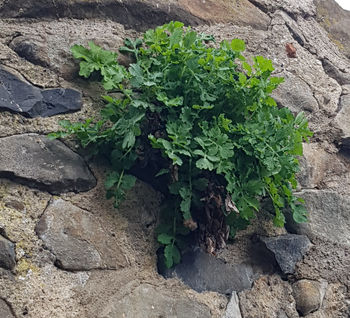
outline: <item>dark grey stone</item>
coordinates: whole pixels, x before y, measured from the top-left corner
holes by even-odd
[[[81,93],[75,90],[67,88],[50,89],[42,90],[24,81],[23,81],[13,74],[1,68],[0,69],[0,108],[14,112],[30,117],[46,117],[69,112],[80,110],[82,105]]]
[[[213,256],[204,252],[198,248],[194,250],[186,253],[182,257],[182,262],[172,269],[167,269],[161,272],[166,278],[175,277],[181,280],[186,284],[198,292],[209,291],[213,291],[225,294],[230,294],[234,291],[240,291],[251,288],[253,282],[256,277],[254,273],[253,268],[250,264],[237,264],[233,265],[227,264]]]
[[[16,263],[15,256],[15,247],[14,243],[11,242],[2,236],[0,234],[0,267],[10,270],[11,270],[15,267]]]
[[[271,251],[274,255],[277,262],[280,268],[284,274],[292,274],[294,271],[296,263],[303,259],[303,255],[311,248],[311,243],[307,236],[303,235],[293,234],[288,234],[275,237],[260,237],[261,241],[266,245],[267,249]]]
[[[42,102],[42,95],[40,89],[37,88],[21,80],[17,77],[11,73],[4,70],[0,68],[0,108],[23,114],[32,117],[38,116],[44,110],[44,106]]]
[[[92,188],[96,185],[96,180],[90,171],[83,159],[64,144],[57,140],[50,140],[45,136],[34,134],[23,134],[0,138],[0,177],[5,177],[19,182],[29,186],[36,187],[45,191],[55,194],[66,192],[77,192],[86,191]]]
[[[31,38],[24,36],[19,35],[14,38],[8,46],[17,53],[21,57],[34,64],[43,66],[44,67],[48,67],[49,65],[48,61],[49,59],[47,55],[47,49],[45,41],[43,39],[35,38]]]
[[[77,111],[81,109],[82,102],[82,98],[81,93],[75,90],[67,88],[68,89],[60,88],[54,89],[42,90],[43,102],[45,106],[46,111],[43,111],[41,114],[42,117],[47,117],[62,113]]]

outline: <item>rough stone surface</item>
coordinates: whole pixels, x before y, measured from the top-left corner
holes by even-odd
[[[15,317],[12,312],[9,306],[4,300],[0,298],[0,317],[3,318],[15,318]]]
[[[130,0],[116,1],[106,0],[102,3],[95,0],[89,0],[88,5],[80,0],[68,2],[63,0],[58,0],[53,3],[42,1],[25,0],[20,3],[3,3],[0,9],[0,17],[10,18],[29,17],[43,17],[52,18],[63,17],[83,19],[92,17],[102,19],[110,19],[122,24],[129,28],[131,27],[138,30],[163,24],[172,19],[180,20],[188,24],[198,24],[208,22],[230,22],[234,20],[238,25],[253,25],[258,28],[267,28],[270,18],[247,0],[242,0],[238,2],[221,0],[217,1],[209,0],[205,2],[184,0],[176,1],[148,1]]]
[[[43,91],[20,79],[11,73],[1,68],[0,69],[0,108],[25,115],[31,117],[38,117],[36,116],[46,117],[68,112],[80,110],[82,104],[81,97],[81,93],[75,90],[62,88],[58,89],[48,89]]]
[[[274,253],[277,262],[279,266],[283,273],[288,274],[293,274],[296,263],[302,260],[303,255],[311,248],[311,244],[308,238],[304,235],[286,234],[288,235],[284,235],[276,237],[259,237],[262,241],[270,251]]]
[[[319,0],[315,0],[315,4],[317,9],[317,19],[324,28],[328,31],[330,39],[350,58],[350,37],[349,33],[350,13],[349,11],[342,9],[336,1]]]
[[[83,92],[82,100],[84,107],[78,112],[43,118],[30,118],[11,112],[0,112],[0,137],[33,133],[43,135],[59,129],[58,120],[64,119],[74,121],[97,116],[102,105],[100,96],[105,92],[94,82],[78,78],[78,64],[71,56],[70,47],[75,44],[85,45],[92,40],[104,48],[116,51],[126,37],[134,38],[141,35],[136,30],[143,30],[171,20],[180,20],[195,27],[197,31],[215,35],[218,43],[224,39],[243,38],[247,47],[245,54],[248,59],[255,55],[263,55],[273,60],[276,76],[286,76],[286,81],[275,96],[280,105],[290,107],[293,112],[305,110],[314,134],[310,144],[306,145],[299,191],[309,193],[310,228],[309,232],[313,245],[296,266],[294,274],[286,276],[284,282],[275,272],[275,259],[261,256],[256,246],[256,235],[269,237],[283,234],[284,229],[272,229],[270,219],[257,218],[252,226],[238,234],[234,242],[217,254],[233,269],[238,264],[250,264],[253,273],[270,273],[255,281],[252,288],[239,292],[241,315],[245,318],[298,318],[292,285],[297,280],[326,281],[324,301],[316,312],[308,314],[306,318],[344,318],[350,316],[350,248],[346,242],[348,231],[347,202],[350,189],[350,172],[349,149],[345,147],[346,115],[344,104],[350,92],[348,81],[350,70],[349,59],[344,56],[347,44],[339,42],[348,38],[348,34],[327,33],[321,25],[320,13],[311,0],[241,0],[171,1],[159,0],[133,1],[95,0],[47,0],[0,1],[0,16],[9,18],[0,19],[0,64],[17,76],[40,90],[67,87]],[[0,298],[7,301],[15,317],[42,318],[91,318],[122,317],[130,312],[136,317],[172,316],[170,310],[182,305],[191,316],[222,318],[229,302],[224,295],[213,292],[196,292],[176,278],[166,280],[157,273],[155,253],[158,247],[154,239],[154,230],[157,225],[161,196],[141,181],[129,192],[127,201],[115,213],[112,201],[106,201],[103,185],[105,171],[91,165],[97,178],[97,186],[88,192],[60,194],[60,198],[80,208],[75,217],[96,221],[97,225],[125,257],[127,265],[111,269],[100,267],[88,271],[63,270],[56,257],[36,234],[35,229],[52,197],[49,193],[15,183],[7,179],[0,180],[0,233],[16,244],[16,268],[12,271],[0,268]],[[81,224],[74,218],[65,221],[62,215],[60,222],[69,225],[59,233],[53,231],[60,238],[68,232],[73,242],[84,241],[88,245],[81,245],[93,254],[89,259],[94,264],[95,249],[100,253],[101,249],[83,229],[91,223]],[[323,15],[330,31],[333,25],[341,25],[342,16],[332,19],[326,17],[338,12],[332,9]],[[288,58],[285,47],[290,42],[296,49],[296,58]],[[75,144],[67,140],[67,145],[73,149]],[[178,309],[177,314],[180,318],[184,311]],[[299,232],[300,226],[288,230]],[[194,305],[192,310],[186,306],[189,302]],[[151,293],[154,299],[147,298],[147,293]],[[261,270],[261,262],[268,270]]]
[[[341,145],[347,149],[350,149],[350,95],[344,95],[340,97],[339,104],[340,111],[339,112],[336,116],[334,122],[335,122],[335,126],[339,128],[341,131],[341,139],[340,141]]]
[[[56,257],[55,264],[60,268],[73,271],[79,271],[97,269],[99,268],[114,269],[126,266],[127,262],[123,254],[123,250],[118,243],[118,238],[112,236],[103,228],[98,218],[62,199],[51,201],[36,227],[36,231],[39,237],[43,240],[45,247],[49,249]]]
[[[318,109],[318,105],[317,101],[313,95],[311,90],[308,84],[303,80],[292,74],[287,73],[283,75],[285,82],[280,85],[273,93],[272,97],[273,96],[278,104],[283,107],[287,107],[293,111],[298,112],[303,111],[312,112]]]
[[[290,318],[298,318],[299,316],[296,310],[292,287],[288,282],[284,281],[277,275],[273,275],[271,276],[264,276],[255,281],[254,285],[251,290],[244,291],[238,294],[239,298],[242,317],[247,318],[255,318],[259,317],[266,318],[278,318],[282,311]]]
[[[239,300],[236,292],[233,292],[229,302],[227,306],[225,314],[223,317],[224,318],[242,318],[239,306]]]
[[[307,280],[300,280],[293,284],[293,294],[296,301],[296,307],[298,311],[302,316],[306,316],[306,315],[319,309],[321,304],[321,298],[320,285],[318,282]]]
[[[305,234],[312,240],[317,237],[326,239],[335,243],[341,243],[350,246],[350,216],[349,212],[350,206],[350,199],[349,195],[326,190],[302,190],[299,195],[305,199],[307,209],[309,213],[309,222],[301,224],[290,223],[291,228],[300,234]]]
[[[77,192],[82,191],[86,191],[95,186],[96,182],[94,177],[85,163],[82,158],[71,150],[61,142],[57,140],[49,140],[46,136],[42,136],[34,134],[26,134],[7,137],[0,139],[0,146],[2,150],[0,154],[0,176],[18,179],[20,182],[43,189],[52,193],[59,193],[73,191]]]
[[[15,245],[11,242],[0,235],[0,267],[11,270],[15,267],[16,262],[15,257]]]
[[[169,293],[164,290],[158,289],[149,284],[141,284],[130,294],[120,300],[115,302],[105,309],[105,311],[100,317],[112,318],[115,317],[136,318],[153,317],[181,318],[180,317],[208,318],[212,317],[209,308],[186,297],[180,296],[175,296]]]
[[[266,269],[262,266],[258,268],[251,263],[244,263],[228,264],[202,251],[198,247],[192,251],[187,252],[183,255],[181,263],[172,269],[160,269],[160,272],[166,277],[176,277],[195,290],[199,292],[208,291],[214,291],[225,294],[230,294],[234,291],[241,291],[250,288],[254,280]]]

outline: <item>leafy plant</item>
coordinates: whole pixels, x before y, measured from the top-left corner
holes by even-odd
[[[94,153],[104,153],[109,159],[113,168],[105,183],[108,198],[114,197],[116,207],[124,199],[126,191],[134,185],[136,179],[130,172],[136,166],[152,167],[154,178],[162,178],[167,183],[166,200],[167,205],[163,212],[163,222],[158,229],[158,242],[164,246],[164,259],[168,268],[180,262],[181,250],[189,233],[195,231],[210,253],[225,245],[229,237],[233,238],[237,230],[244,228],[260,209],[260,198],[270,197],[275,211],[274,223],[277,227],[285,224],[283,209],[289,207],[296,222],[307,221],[307,212],[303,205],[303,200],[294,196],[293,191],[297,185],[295,174],[299,168],[297,157],[302,155],[302,141],[311,136],[305,116],[302,112],[295,117],[287,108],[278,108],[270,93],[282,82],[282,78],[270,76],[274,69],[271,61],[261,56],[255,56],[251,65],[241,53],[246,49],[243,40],[222,41],[216,48],[214,37],[198,33],[178,22],[172,22],[145,33],[143,39],[126,39],[121,51],[134,59],[128,68],[117,63],[117,53],[106,51],[90,42],[89,49],[76,45],[72,47],[73,56],[80,60],[80,75],[87,78],[95,71],[101,73],[103,86],[110,94],[103,97],[106,103],[99,120],[89,119],[82,123],[61,122],[63,131],[50,134],[51,139],[74,134],[84,147],[90,146]],[[112,97],[114,92],[122,93],[121,98]]]

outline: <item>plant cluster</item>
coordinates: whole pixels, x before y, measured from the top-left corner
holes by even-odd
[[[166,202],[157,238],[162,245],[165,264],[170,267],[179,262],[184,239],[190,232],[196,232],[210,253],[225,245],[227,240],[235,236],[236,231],[246,226],[259,210],[261,198],[270,197],[274,208],[274,225],[283,227],[285,220],[283,209],[288,206],[296,222],[306,222],[307,214],[302,199],[294,196],[293,191],[297,185],[295,175],[299,167],[297,156],[302,156],[302,142],[312,135],[308,128],[308,124],[303,112],[295,116],[286,108],[279,108],[270,94],[284,79],[270,76],[274,69],[271,61],[261,56],[256,56],[250,65],[242,54],[246,44],[241,40],[223,41],[216,46],[214,37],[198,33],[178,22],[172,22],[145,32],[143,39],[126,39],[119,52],[128,55],[134,60],[127,68],[117,63],[117,53],[104,50],[90,41],[88,48],[78,45],[72,47],[73,56],[80,61],[80,75],[87,78],[94,72],[100,72],[102,84],[108,95],[103,97],[107,105],[101,110],[101,119],[75,123],[64,121],[60,123],[65,130],[51,134],[52,139],[74,135],[84,148],[89,146],[94,153],[104,153],[109,159],[113,169],[106,179],[107,198],[114,198],[116,207],[125,197],[126,191],[134,185],[136,179],[130,172],[138,164],[155,171],[154,178],[161,178],[167,183]],[[116,98],[114,92],[120,93]]]

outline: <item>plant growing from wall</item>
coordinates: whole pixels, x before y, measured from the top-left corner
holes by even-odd
[[[117,53],[104,50],[90,42],[88,48],[78,45],[72,47],[73,56],[80,61],[80,75],[87,78],[94,72],[100,72],[103,86],[107,92],[104,98],[106,105],[101,111],[101,119],[89,119],[83,122],[60,121],[63,131],[50,134],[51,139],[74,135],[84,147],[89,147],[94,154],[102,153],[108,157],[114,170],[104,180],[108,199],[114,198],[116,208],[137,179],[130,173],[134,167],[141,166],[155,172],[153,177],[162,179],[167,185],[165,204],[162,215],[162,222],[157,231],[159,243],[163,245],[164,262],[168,268],[179,262],[184,240],[190,232],[195,232],[211,253],[225,245],[227,240],[234,237],[237,230],[244,228],[260,209],[261,198],[270,197],[274,208],[274,225],[283,226],[285,222],[283,208],[289,207],[296,222],[307,221],[307,212],[303,205],[303,200],[294,196],[293,191],[297,185],[295,174],[300,166],[296,157],[302,155],[302,141],[311,136],[305,116],[302,112],[295,117],[287,108],[278,108],[270,93],[282,82],[282,78],[270,76],[274,69],[271,61],[261,56],[255,56],[251,65],[242,54],[246,47],[242,40],[223,41],[215,48],[213,37],[198,33],[178,22],[172,22],[145,32],[143,39],[127,39],[120,51],[134,59],[128,68],[118,64]]]

